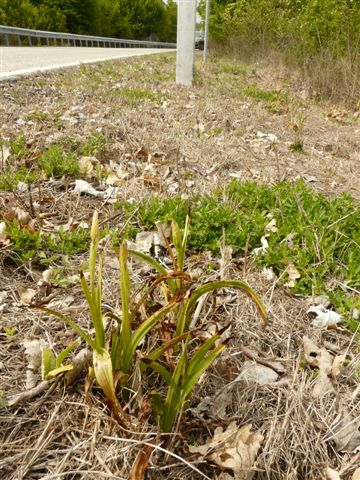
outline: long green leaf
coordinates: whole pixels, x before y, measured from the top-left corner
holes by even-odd
[[[196,303],[201,297],[209,292],[219,289],[232,287],[242,291],[254,301],[264,324],[267,323],[268,316],[264,305],[261,299],[251,287],[244,282],[235,280],[226,280],[222,281],[216,281],[207,283],[201,286],[193,292],[190,298],[185,303],[183,308],[177,325],[176,334],[178,335],[182,334],[190,322],[190,315],[195,307]]]
[[[102,317],[101,298],[99,300],[99,295],[95,288],[91,291],[86,281],[85,277],[81,272],[80,276],[80,280],[83,291],[89,307],[91,319],[95,330],[95,340],[97,348],[105,348],[105,331]]]
[[[120,248],[120,255],[119,259],[120,263],[120,288],[122,307],[121,341],[125,344],[129,344],[131,339],[131,325],[129,308],[130,300],[130,278],[127,263],[127,245],[125,241],[123,241]]]
[[[172,377],[172,376],[166,368],[159,363],[155,361],[145,358],[140,360],[148,367],[160,374],[161,376],[168,385],[170,385]]]
[[[124,344],[123,373],[129,373],[132,357],[136,349],[140,342],[156,323],[159,321],[171,311],[177,307],[177,303],[173,302],[166,305],[152,315],[144,322],[137,329],[134,333],[132,339],[128,344]]]
[[[80,340],[81,339],[77,339],[73,342],[67,347],[60,352],[56,357],[56,367],[60,367],[70,352],[79,344]]]
[[[44,307],[36,307],[38,308],[42,311],[43,311],[49,314],[53,315],[62,320],[68,325],[86,342],[87,342],[92,349],[96,350],[97,348],[96,344],[92,338],[80,327],[69,317],[66,316],[54,310]]]
[[[221,344],[209,353],[203,360],[199,362],[194,364],[191,369],[192,374],[191,372],[190,376],[187,371],[187,373],[183,383],[183,390],[184,402],[190,394],[192,390],[202,374],[208,369],[211,364],[215,359],[221,352],[225,348],[225,344]]]
[[[129,255],[133,256],[146,263],[156,270],[160,275],[166,275],[169,271],[165,268],[158,262],[150,256],[132,249],[128,249],[128,251]],[[170,279],[167,282],[171,292],[174,293],[176,289],[176,283]]]

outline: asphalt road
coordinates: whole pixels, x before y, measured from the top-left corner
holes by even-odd
[[[0,80],[3,80],[40,71],[50,70],[78,65],[82,63],[89,63],[135,56],[172,51],[175,50],[165,49],[137,48],[110,48],[64,47],[0,47]]]

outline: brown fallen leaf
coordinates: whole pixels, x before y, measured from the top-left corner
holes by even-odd
[[[139,157],[146,157],[146,159],[149,155],[149,152],[147,148],[143,146],[141,146],[135,153],[136,156]]]
[[[334,441],[336,446],[337,451],[341,452],[345,452],[352,453],[360,447],[360,416],[355,418],[348,414],[339,415],[330,427],[329,430],[324,439],[326,441]]]
[[[28,306],[32,305],[37,294],[37,290],[30,288],[25,288],[20,286],[18,289],[19,301],[20,305],[24,306]]]
[[[205,445],[188,447],[191,453],[198,453],[203,456],[216,463],[219,467],[233,471],[235,480],[251,480],[254,474],[253,469],[257,454],[264,437],[258,432],[251,432],[252,425],[248,424],[238,428],[236,422],[232,422],[224,432],[220,426],[215,430],[213,439],[209,440]]]
[[[129,480],[144,480],[148,466],[150,456],[154,448],[149,445],[145,445],[142,449],[138,454],[133,465],[130,473]]]

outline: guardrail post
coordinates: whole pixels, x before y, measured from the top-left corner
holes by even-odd
[[[46,43],[48,47],[49,45],[49,37],[46,37]]]
[[[19,46],[22,46],[21,38],[19,34],[17,37],[17,42]]]
[[[5,45],[8,46],[10,46],[9,37],[6,33],[4,36],[5,41]]]

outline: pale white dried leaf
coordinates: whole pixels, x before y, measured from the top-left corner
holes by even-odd
[[[25,353],[28,358],[28,368],[29,368],[35,371],[41,367],[42,359],[42,349],[49,347],[46,341],[42,339],[38,339],[30,340],[26,339],[22,342],[25,349]]]
[[[30,222],[31,218],[30,214],[24,210],[18,207],[15,210],[15,214],[19,224],[22,226],[24,226],[28,224]]]
[[[269,247],[268,241],[267,240],[265,236],[264,236],[262,237],[261,238],[261,247],[255,248],[253,249],[253,253],[254,255],[258,255],[260,254],[264,256],[266,254]]]
[[[92,156],[81,156],[79,160],[79,168],[81,173],[87,177],[91,177],[93,172],[94,172],[94,166],[98,164],[99,164],[99,162],[97,158]]]
[[[9,245],[11,241],[10,238],[7,233],[7,230],[5,222],[0,222],[0,245],[4,246],[8,246]]]
[[[326,373],[325,371],[321,370],[320,371],[317,377],[315,378],[312,392],[312,396],[315,398],[321,398],[330,393],[334,392],[334,388],[330,379]]]
[[[222,468],[232,470],[235,480],[250,480],[253,476],[254,472],[252,471],[259,448],[264,437],[258,432],[251,432],[252,425],[250,424],[238,428],[235,421],[230,423],[225,432],[221,427],[215,429],[213,439],[207,441],[206,445],[198,446],[189,446],[190,453],[198,453],[203,457],[208,458]]]
[[[331,373],[333,358],[329,352],[325,348],[320,348],[311,340],[306,336],[303,337],[304,352],[304,356],[306,361],[310,366],[318,368],[329,374]]]
[[[360,480],[360,467],[356,469],[353,474],[351,480]]]
[[[285,273],[287,273],[288,277],[288,279],[286,283],[284,285],[290,288],[292,288],[295,286],[296,282],[297,279],[301,277],[300,273],[292,263],[289,263],[286,268]]]
[[[276,220],[274,217],[265,227],[265,236],[270,236],[271,233],[275,233],[279,230],[278,229],[276,225]]]
[[[103,192],[97,191],[91,184],[86,181],[81,179],[76,179],[75,182],[74,193],[79,194],[87,194],[91,196],[100,197],[104,196]]]
[[[273,143],[277,142],[277,136],[274,134],[269,133],[265,133],[258,131],[256,134],[258,138],[269,141],[269,142]]]
[[[41,376],[40,375],[35,373],[33,370],[29,369],[27,369],[26,372],[26,379],[25,383],[26,389],[27,390],[34,388],[37,384],[41,378]]]
[[[64,378],[66,386],[72,384],[90,364],[92,359],[92,355],[90,351],[84,348],[73,358],[72,363],[73,369],[65,373]]]
[[[340,474],[335,470],[329,467],[327,467],[325,472],[328,480],[341,480]]]
[[[256,383],[262,385],[270,384],[277,381],[279,377],[277,372],[271,368],[261,364],[251,361],[246,361],[242,367],[238,376],[235,381],[239,381],[243,380],[249,383]]]
[[[316,306],[312,306],[308,309],[307,313],[315,313],[317,316],[317,318],[313,320],[312,325],[317,328],[324,328],[333,327],[342,321],[342,316],[336,312],[331,310],[326,309],[322,304]]]
[[[270,281],[272,280],[276,280],[277,278],[275,272],[274,272],[272,267],[264,267],[261,272],[261,273],[266,279]]]
[[[258,432],[251,432],[252,425],[248,424],[243,426],[227,439],[222,446],[209,456],[209,459],[213,461],[222,468],[233,470],[236,480],[249,480],[254,476],[253,468],[259,448],[264,437]]]

